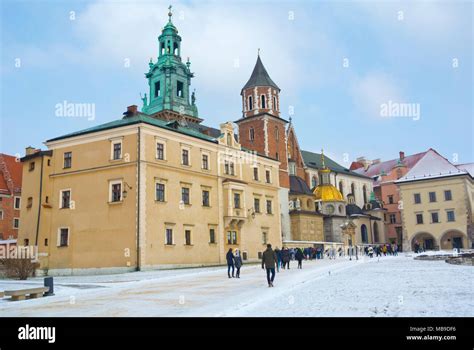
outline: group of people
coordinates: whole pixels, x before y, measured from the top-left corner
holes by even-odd
[[[364,249],[364,253],[371,258],[373,258],[375,253],[376,258],[377,257],[391,255],[397,256],[398,254],[398,245],[396,244],[385,244],[381,245],[377,245],[374,247],[370,246],[366,246]]]
[[[323,259],[325,255],[330,259],[334,259],[338,256],[344,256],[344,250],[342,246],[338,247],[333,246],[329,247],[325,250],[321,247],[291,248],[284,247],[280,250],[278,247],[273,250],[271,244],[267,244],[267,248],[262,255],[262,261],[261,265],[266,271],[268,286],[272,288],[276,271],[278,272],[282,269],[290,269],[290,261],[296,260],[298,263],[297,269],[302,269],[302,264],[303,260]],[[240,270],[243,264],[240,250],[236,248],[234,253],[231,247],[226,255],[228,270],[228,278],[240,278]],[[366,246],[363,248],[364,254],[371,257],[377,256],[398,255],[398,244],[382,244],[373,246]],[[348,248],[347,253],[350,257],[355,256],[362,252],[362,247],[352,246]]]

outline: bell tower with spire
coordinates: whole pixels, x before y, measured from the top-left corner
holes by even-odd
[[[179,119],[183,118],[188,122],[193,122],[198,123],[202,121],[198,116],[197,106],[195,104],[195,92],[190,93],[191,80],[194,76],[190,69],[191,64],[188,58],[186,63],[183,63],[181,57],[181,37],[172,21],[172,8],[170,5],[168,15],[169,19],[158,38],[159,48],[158,57],[156,63],[150,58],[149,67],[149,71],[145,75],[148,81],[149,91],[142,98],[143,103],[142,112],[163,119]]]
[[[280,117],[280,89],[270,77],[264,66],[260,57],[260,51],[259,49],[257,60],[251,76],[241,90],[242,102],[242,118],[236,121],[239,127],[239,141],[243,147],[256,151],[258,153],[280,161],[280,187],[289,188],[288,160],[286,141],[286,127],[287,121]]]

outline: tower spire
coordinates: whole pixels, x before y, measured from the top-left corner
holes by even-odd
[[[172,15],[172,5],[169,5],[168,9],[169,9],[168,15],[169,17],[169,23],[173,22],[171,21]]]

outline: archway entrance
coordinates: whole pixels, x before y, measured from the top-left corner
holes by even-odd
[[[440,248],[436,245],[436,240],[432,234],[425,232],[420,232],[422,233],[418,233],[414,236],[413,237],[411,241],[411,247],[414,252],[415,250],[415,245],[417,244],[419,245],[419,249],[430,250],[436,250]]]
[[[361,239],[362,243],[366,244],[369,243],[368,240],[367,226],[364,224],[362,224],[361,227]]]
[[[459,249],[465,248],[469,245],[467,243],[467,238],[465,234],[459,231],[454,230],[450,230],[450,231],[445,232],[442,236],[440,240],[440,245],[441,249],[446,250],[451,250],[456,248]]]

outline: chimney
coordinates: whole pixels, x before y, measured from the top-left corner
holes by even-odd
[[[30,155],[36,152],[37,150],[34,148],[30,146],[29,146],[25,148],[25,155]]]
[[[372,164],[377,164],[381,162],[381,159],[380,158],[372,160]]]
[[[403,161],[405,157],[405,153],[402,151],[400,151],[399,154],[399,158],[402,162]]]
[[[138,110],[137,105],[132,105],[127,107],[127,111],[124,114],[125,117],[129,117],[137,114]]]

